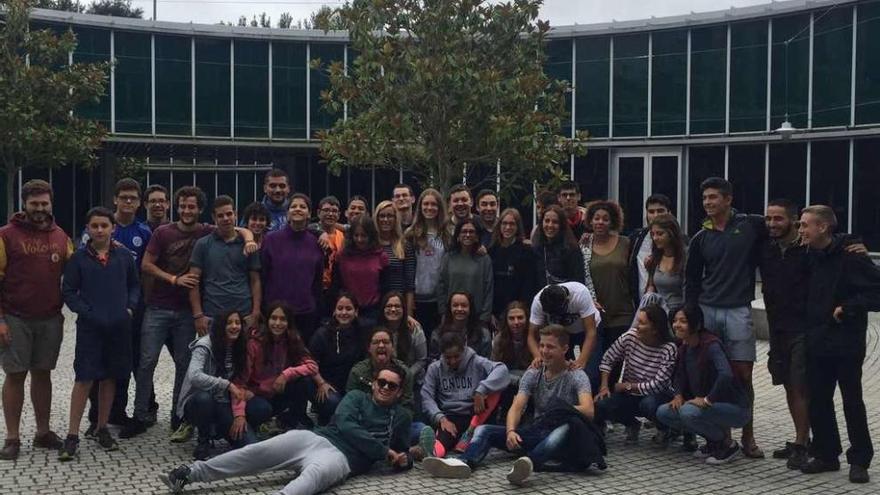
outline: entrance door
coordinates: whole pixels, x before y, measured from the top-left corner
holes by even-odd
[[[619,202],[625,213],[624,234],[644,226],[644,202],[651,194],[663,194],[669,197],[673,204],[677,214],[681,211],[682,197],[680,193],[681,173],[681,147],[672,149],[628,150],[619,150],[614,153],[612,173],[612,197]]]

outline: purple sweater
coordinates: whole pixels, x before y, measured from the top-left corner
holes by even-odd
[[[305,314],[313,312],[318,308],[316,302],[322,288],[323,260],[323,253],[314,235],[306,231],[293,231],[289,225],[267,234],[261,247],[262,282],[264,295],[263,299],[267,304],[280,299],[290,305],[295,314]]]

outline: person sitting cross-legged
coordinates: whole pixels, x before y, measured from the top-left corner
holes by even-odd
[[[552,324],[540,329],[539,347],[543,365],[539,368],[529,369],[521,378],[519,391],[507,416],[506,425],[483,425],[477,428],[469,446],[459,459],[426,458],[422,467],[432,476],[448,478],[467,478],[493,447],[521,454],[506,477],[511,484],[522,485],[535,470],[583,471],[594,465],[600,469],[605,469],[605,444],[598,430],[593,424],[594,408],[589,380],[582,369],[570,369],[565,356],[568,349],[568,334],[563,326]],[[531,398],[535,413],[533,422],[521,426],[522,415]],[[555,461],[556,465],[547,465],[551,461]]]
[[[284,495],[312,495],[344,481],[347,477],[366,473],[375,462],[383,460],[398,470],[408,469],[413,465],[407,449],[411,415],[399,404],[406,371],[397,365],[392,365],[376,370],[370,395],[357,389],[347,393],[340,403],[329,425],[313,430],[292,430],[264,441],[215,457],[206,462],[198,461],[189,465],[183,465],[158,477],[175,493],[179,493],[188,483],[207,482],[277,470],[295,470],[300,474],[277,493]]]

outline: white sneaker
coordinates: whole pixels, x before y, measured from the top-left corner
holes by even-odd
[[[512,484],[520,486],[524,484],[533,472],[533,464],[530,458],[523,456],[514,461],[511,471],[507,475],[507,480]]]
[[[472,471],[470,467],[464,462],[457,459],[449,459],[434,457],[426,457],[422,462],[423,469],[432,476],[440,478],[465,479],[470,477]]]

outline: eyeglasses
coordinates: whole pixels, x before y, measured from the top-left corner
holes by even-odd
[[[386,380],[387,379],[379,378],[376,381],[377,386],[381,389],[381,388],[385,388],[393,392],[399,390],[401,385],[399,383]]]
[[[323,208],[319,211],[322,213],[330,215],[337,215],[341,212],[337,209],[333,209]]]
[[[391,341],[387,339],[383,339],[379,340],[373,340],[369,343],[374,346],[383,345],[391,345]]]

